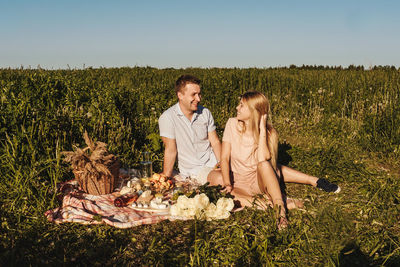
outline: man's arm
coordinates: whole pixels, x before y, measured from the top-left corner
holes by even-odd
[[[171,177],[172,176],[173,168],[176,158],[177,153],[176,140],[174,139],[169,138],[165,137],[161,137],[164,144],[165,149],[164,150],[163,172],[164,173],[161,173],[167,176],[167,177]]]
[[[210,142],[214,153],[216,157],[218,162],[220,162],[221,156],[221,144],[217,134],[215,130],[208,133],[208,139]]]

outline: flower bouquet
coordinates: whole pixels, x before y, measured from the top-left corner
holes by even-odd
[[[170,214],[178,218],[187,219],[211,220],[220,219],[226,219],[230,216],[230,212],[234,207],[233,196],[228,193],[221,192],[222,187],[220,185],[216,186],[209,186],[208,182],[195,190],[186,194],[181,194],[177,196],[177,200],[175,204],[170,207]]]

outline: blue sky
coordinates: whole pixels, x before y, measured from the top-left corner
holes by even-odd
[[[210,67],[271,67],[295,65],[363,65],[367,67],[374,65],[393,65],[400,68],[400,1],[323,1],[300,0],[296,1],[217,1],[117,1],[77,1],[73,0],[65,1],[10,1],[0,0],[0,67],[35,67],[40,66],[47,69],[97,67],[150,66],[161,68]]]

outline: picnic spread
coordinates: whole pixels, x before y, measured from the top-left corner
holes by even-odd
[[[74,151],[64,152],[66,162],[70,163],[76,179],[57,184],[57,196],[61,203],[59,207],[46,211],[45,215],[49,221],[56,223],[74,222],[84,224],[100,224],[104,223],[119,228],[128,228],[146,224],[158,223],[163,220],[175,220],[180,219],[184,220],[196,218],[206,220],[223,219],[228,218],[234,206],[231,196],[220,192],[221,186],[200,185],[195,179],[181,177],[177,175],[173,177],[167,177],[161,174],[153,173],[151,162],[148,158],[143,162],[141,170],[120,167],[117,157],[109,153],[104,143],[92,141],[85,132],[84,137],[87,147],[83,149],[75,147]]]
[[[56,223],[73,222],[84,224],[99,224],[104,223],[119,228],[128,228],[145,224],[152,224],[167,219],[175,220],[169,213],[169,208],[161,209],[150,209],[146,210],[145,207],[141,210],[131,205],[127,205],[124,207],[117,207],[115,204],[116,199],[124,195],[117,191],[109,194],[99,195],[86,194],[77,188],[76,181],[69,181],[60,186],[65,188],[67,185],[71,185],[75,188],[63,195],[61,191],[62,203],[60,207],[47,211],[45,214],[48,220]],[[167,199],[171,194],[166,194]]]

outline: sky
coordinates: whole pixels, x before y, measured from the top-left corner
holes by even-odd
[[[35,68],[56,69],[98,67],[118,67],[149,66],[158,68],[217,67],[236,67],[240,68],[255,67],[280,67],[292,65],[321,65],[335,66],[362,65],[368,68],[375,65],[388,65],[400,67],[400,1],[338,0],[257,1],[253,0],[175,1],[143,1],[102,0],[90,1],[80,0],[56,1],[0,0],[0,68]]]

